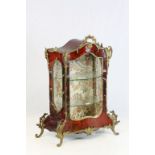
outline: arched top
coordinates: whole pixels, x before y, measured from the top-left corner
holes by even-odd
[[[83,40],[73,39],[69,41],[63,46],[59,48],[52,48],[46,49],[46,58],[47,58],[49,62],[53,62],[56,59],[63,63],[63,57],[64,53],[67,53],[68,57],[67,59],[70,61],[70,60],[74,60],[78,58],[86,53],[90,53],[97,57],[108,58],[109,60],[109,50],[110,52],[110,56],[112,52],[112,49],[110,48],[103,47],[102,44],[100,44],[96,42],[96,38],[93,36],[87,35]]]
[[[89,35],[87,36],[82,40],[74,39],[72,39],[69,41],[63,46],[59,48],[55,47],[56,48],[51,48],[47,49],[49,53],[50,52],[56,52],[63,53],[65,52],[70,53],[76,50],[78,50],[83,47],[87,45],[88,44],[97,45],[95,46],[99,49],[102,49],[103,48],[101,43],[101,46],[100,44],[96,42],[96,40],[94,36]]]
[[[71,39],[73,40],[68,41],[65,45],[59,48],[58,49],[59,52],[63,53],[64,52],[69,52],[67,53],[74,51],[76,49],[77,49],[82,45],[83,41],[81,40],[75,39]]]

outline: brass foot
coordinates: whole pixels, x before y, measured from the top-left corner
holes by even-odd
[[[115,127],[120,121],[117,120],[117,116],[118,117],[113,110],[112,112],[111,110],[110,114],[108,114],[109,117],[112,121],[112,125],[109,125],[109,127],[112,131],[114,134],[115,135],[119,135],[119,133],[115,131]]]
[[[44,126],[40,126],[42,127],[38,127],[41,129],[40,134],[35,134],[36,139],[37,138],[41,137],[44,132]],[[39,124],[36,125],[39,126]]]
[[[60,138],[60,142],[56,145],[59,147],[62,145],[63,141],[63,137],[64,137],[62,133],[61,137],[57,137]]]
[[[35,134],[36,139],[37,138],[41,137],[44,132],[44,121],[46,117],[47,113],[44,113],[42,117],[40,117],[39,125],[38,123],[37,126],[41,129],[40,134]]]
[[[119,135],[119,133],[115,131],[115,126],[112,126],[110,127],[114,135]]]
[[[85,128],[85,132],[87,135],[91,135],[94,130],[92,129],[94,128],[90,128],[90,127],[86,129]]]
[[[66,120],[64,121],[60,121],[58,125],[56,130],[57,134],[56,136],[59,138],[60,138],[60,143],[57,144],[58,148],[59,147],[62,145],[64,136],[63,131],[63,129],[65,125]]]

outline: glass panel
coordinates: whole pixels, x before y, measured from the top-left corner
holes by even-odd
[[[74,61],[70,61],[70,118],[73,120],[80,120],[89,117],[96,117],[100,115],[102,111],[103,99],[103,87],[102,70],[103,72],[102,63],[102,58],[96,57],[91,54],[87,54],[87,55],[82,56]]]
[[[58,113],[62,108],[62,67],[61,63],[57,60],[54,62],[53,69],[53,83],[54,87],[53,94],[55,107]]]

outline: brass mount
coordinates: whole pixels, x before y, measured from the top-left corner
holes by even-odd
[[[36,139],[37,138],[41,137],[44,131],[44,121],[46,117],[46,116],[49,114],[45,113],[40,117],[40,120],[38,124],[35,124],[41,129],[40,134],[35,134]]]

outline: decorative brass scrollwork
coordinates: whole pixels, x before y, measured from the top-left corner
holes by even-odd
[[[44,121],[46,117],[48,114],[46,113],[44,113],[43,116],[40,117],[40,120],[38,124],[35,124],[41,129],[40,134],[35,134],[36,139],[37,138],[41,137],[44,131]]]
[[[106,127],[110,128],[115,135],[118,135],[119,133],[115,131],[115,127],[120,121],[117,120],[117,116],[118,117],[115,113],[114,111],[111,111],[108,115],[111,120],[112,120],[112,124]]]
[[[109,66],[109,61],[112,56],[112,47],[110,46],[106,47],[108,48],[104,48],[106,55],[107,59],[107,63]]]
[[[96,45],[96,38],[93,36],[89,35],[85,37],[84,42],[88,42],[88,38],[90,40],[91,39]]]

